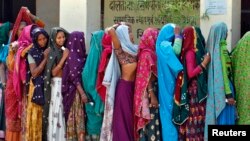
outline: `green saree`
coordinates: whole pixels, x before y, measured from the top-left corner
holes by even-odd
[[[237,44],[232,53],[232,63],[233,71],[234,81],[236,92],[236,99],[237,103],[236,104],[238,110],[239,118],[237,124],[250,124],[250,108],[249,110],[250,104],[250,56],[250,32],[247,32]]]

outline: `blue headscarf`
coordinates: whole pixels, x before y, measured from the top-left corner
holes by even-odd
[[[177,130],[175,126],[172,121],[173,102],[174,100],[174,91],[176,78],[179,72],[183,69],[182,65],[175,54],[173,48],[172,49],[172,44],[174,40],[174,29],[175,25],[173,24],[167,24],[162,27],[162,28],[158,36],[156,44],[157,62],[158,72],[159,94],[160,112],[160,116],[162,123],[162,130],[163,140],[167,140],[176,141],[178,140],[178,135]]]
[[[209,63],[208,72],[208,94],[206,107],[205,130],[205,140],[207,140],[208,134],[208,125],[212,125],[216,124],[217,119],[222,111],[225,107],[226,106],[225,97],[225,92],[223,80],[222,64],[221,60],[220,51],[220,44],[221,40],[225,40],[228,32],[226,24],[224,22],[220,22],[215,24],[211,27],[206,47],[210,53],[211,55],[211,62]]]
[[[164,25],[160,31],[156,42],[156,48],[158,47],[159,49],[160,45],[168,45],[168,44],[172,45],[172,41],[174,40],[174,30],[175,24],[170,23],[165,25]]]

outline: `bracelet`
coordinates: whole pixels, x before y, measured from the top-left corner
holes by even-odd
[[[153,88],[149,88],[151,89],[148,89],[148,92],[153,91]]]
[[[206,68],[204,64],[202,62],[200,65],[203,70],[207,69]]]
[[[153,88],[149,88],[148,91],[148,95],[149,93],[148,97],[150,98],[151,96],[150,91],[153,91]]]
[[[58,66],[61,70],[62,66],[58,64],[57,66]]]

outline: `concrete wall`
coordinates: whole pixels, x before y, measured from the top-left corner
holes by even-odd
[[[59,26],[63,27],[70,32],[78,30],[79,31],[83,31],[85,34],[87,49],[88,50],[91,37],[91,33],[95,31],[100,29],[101,23],[101,0],[74,0],[74,3],[70,0],[37,0],[37,10],[36,14],[45,21],[47,30],[55,26]],[[227,11],[226,15],[209,15],[209,20],[205,20],[201,19],[200,22],[200,26],[204,36],[206,40],[207,39],[211,25],[217,22],[222,21],[226,23],[228,27],[228,47],[229,51],[232,49],[240,38],[241,6],[241,0],[227,0]],[[205,11],[205,0],[200,0],[200,14],[202,15]]]
[[[59,26],[59,6],[60,0],[36,0],[36,15],[43,20],[46,24],[46,25],[45,29],[49,32],[52,27]]]
[[[100,29],[101,23],[101,1],[99,0],[74,0],[74,2],[70,0],[60,0],[60,26],[63,27],[70,32],[75,31],[83,31],[85,34],[85,39],[87,47],[87,53],[88,51],[92,32]]]
[[[241,37],[241,0],[232,0],[232,7],[233,5],[232,12],[232,20],[231,18],[232,24],[232,47],[233,49]]]
[[[209,15],[209,20],[205,20],[201,19],[200,22],[200,26],[205,39],[207,39],[210,29],[211,26],[215,23],[220,21],[226,23],[228,27],[228,35],[227,39],[228,45],[228,49],[230,52],[240,38],[240,32],[241,24],[240,26],[241,16],[241,0],[226,0],[227,2],[227,11],[226,15]],[[200,11],[201,17],[205,11],[205,0],[200,0]]]

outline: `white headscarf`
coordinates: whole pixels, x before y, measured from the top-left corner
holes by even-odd
[[[138,52],[138,45],[133,44],[130,39],[129,34],[129,27],[125,25],[121,25],[116,29],[116,33],[119,40],[121,44],[122,50],[134,56],[136,56]]]

